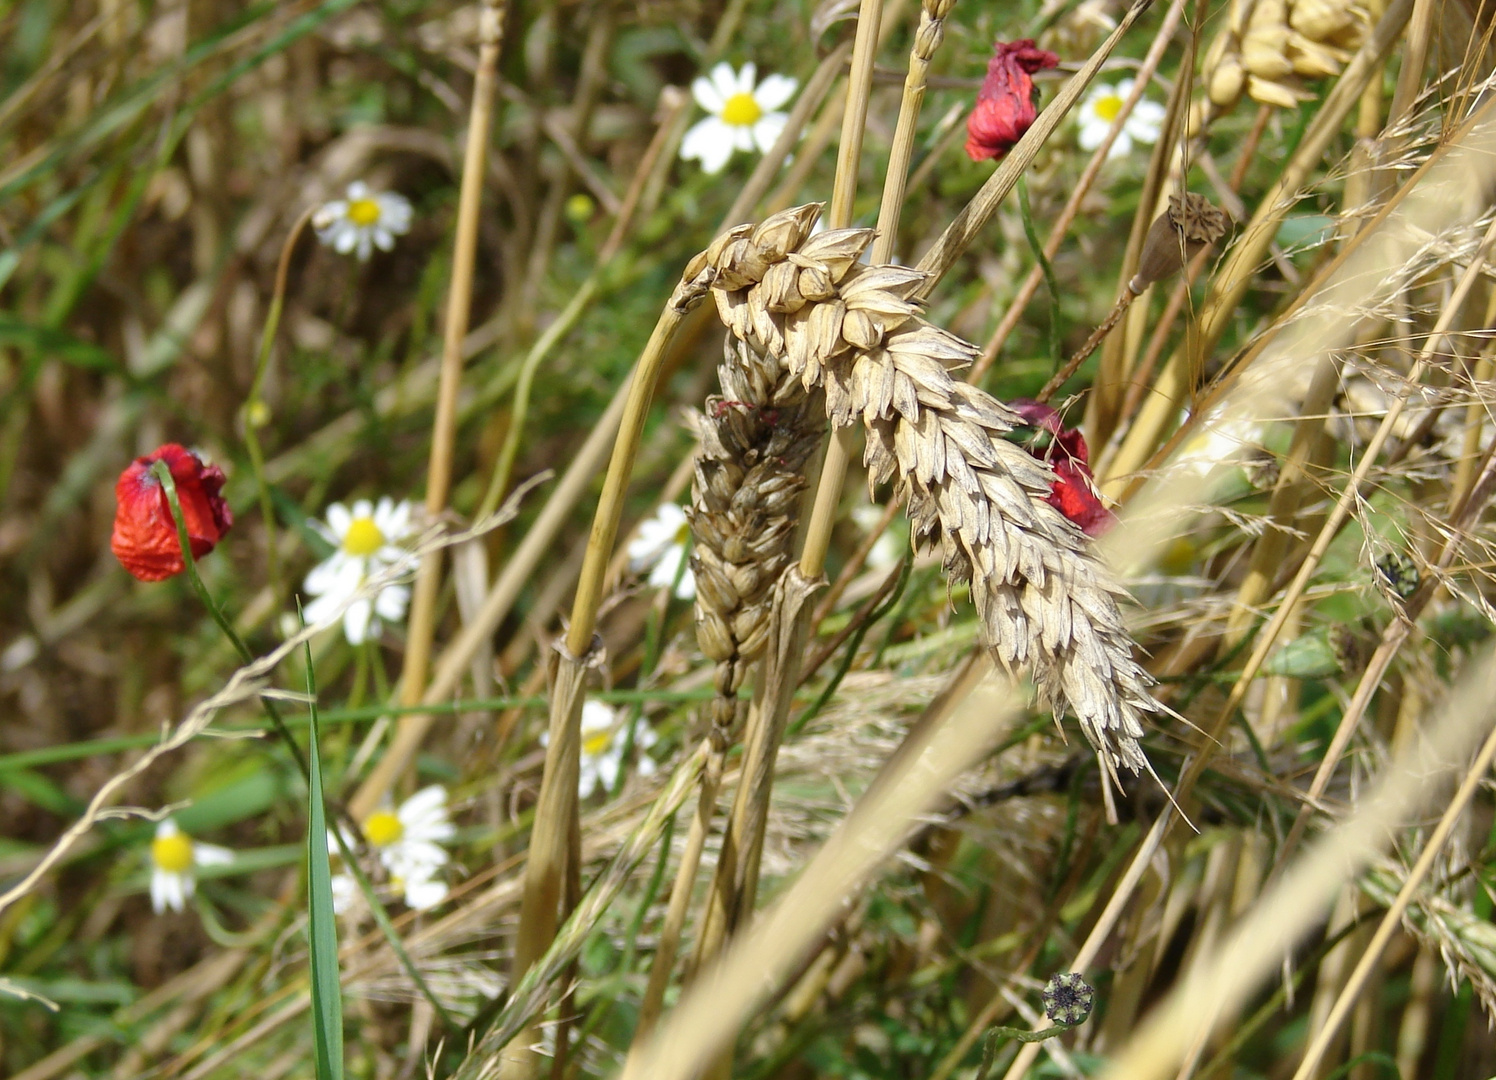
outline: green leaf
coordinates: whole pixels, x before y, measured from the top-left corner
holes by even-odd
[[[309,744],[308,877],[309,889],[311,994],[317,1080],[343,1080],[343,1033],[336,918],[333,908],[323,781],[320,759],[313,667],[309,644],[307,648],[308,693],[314,698],[310,708]]]

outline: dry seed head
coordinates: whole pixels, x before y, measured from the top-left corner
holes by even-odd
[[[702,440],[688,516],[694,536],[692,566],[697,582],[696,623],[698,647],[717,664],[714,682],[718,695],[712,706],[712,735],[722,747],[731,739],[739,712],[736,696],[750,665],[761,654],[767,639],[773,587],[792,559],[794,530],[805,481],[804,466],[817,444],[823,425],[818,402],[811,401],[779,360],[754,351],[742,341],[729,337],[719,375],[723,396],[710,398],[699,424]]]
[[[896,266],[861,267],[853,261],[868,234],[852,230],[807,239],[785,258],[803,271],[807,259],[824,267],[835,294],[783,312],[785,289],[770,267],[748,286],[739,283],[747,274],[720,276],[713,290],[723,322],[765,362],[782,362],[786,378],[809,392],[823,391],[825,413],[838,427],[860,422],[867,428],[866,462],[873,485],[892,480],[907,499],[915,542],[938,547],[952,580],[970,580],[986,645],[1004,665],[1032,664],[1041,697],[1057,714],[1071,708],[1109,771],[1147,766],[1139,745],[1143,716],[1158,708],[1148,691],[1151,679],[1136,662],[1118,610],[1119,590],[1111,584],[1084,535],[1045,501],[1055,478],[1049,467],[1003,437],[1022,420],[1010,409],[982,391],[952,378],[950,370],[975,358],[976,347],[920,318],[913,297],[925,280],[918,271]],[[1176,245],[1199,236],[1211,217],[1182,199],[1171,225]],[[731,245],[723,245],[717,267],[736,270],[745,265]],[[845,263],[830,258],[832,246],[840,246]],[[727,639],[714,629],[707,636],[718,644]]]
[[[1170,195],[1168,209],[1156,218],[1145,238],[1137,272],[1129,283],[1128,289],[1136,295],[1155,282],[1168,278],[1178,271],[1205,246],[1218,240],[1225,234],[1229,223],[1226,215],[1202,196],[1194,193],[1186,193],[1182,196]]]

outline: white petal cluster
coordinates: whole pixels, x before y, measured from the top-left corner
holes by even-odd
[[[355,501],[351,509],[338,502],[328,506],[325,524],[314,520],[311,526],[338,550],[308,573],[303,588],[314,599],[305,607],[304,618],[308,624],[323,622],[348,604],[343,616],[344,633],[350,644],[358,645],[381,632],[383,622],[398,622],[404,618],[409,596],[409,587],[397,583],[384,586],[374,598],[364,597],[347,603],[371,575],[408,557],[398,544],[412,534],[412,504],[384,497],[375,505],[366,500]]]
[[[1126,79],[1113,86],[1099,84],[1093,87],[1082,101],[1079,111],[1080,128],[1078,142],[1082,149],[1094,150],[1104,141],[1124,103],[1133,91],[1135,80]],[[1125,122],[1122,131],[1108,152],[1108,160],[1130,153],[1134,141],[1151,146],[1158,138],[1166,112],[1163,105],[1144,99],[1138,101]]]
[[[660,506],[654,515],[641,523],[626,549],[631,569],[637,572],[649,569],[648,584],[659,587],[675,586],[675,595],[682,599],[693,599],[696,594],[695,578],[689,565],[682,568],[690,529],[684,509],[673,503],[665,503]],[[678,573],[681,581],[675,585]]]
[[[404,904],[415,910],[425,910],[437,906],[445,899],[449,888],[439,875],[451,857],[442,844],[454,838],[455,828],[448,813],[446,789],[440,785],[431,785],[416,793],[394,810],[382,809],[369,816],[362,824],[364,838],[388,873],[391,884],[401,891]],[[332,878],[334,909],[340,914],[349,910],[360,895],[357,884],[351,873],[342,872]],[[329,845],[336,850],[336,840],[329,835]]]
[[[578,795],[584,800],[596,791],[610,792],[617,780],[622,764],[626,738],[626,730],[618,711],[603,702],[589,699],[584,702],[580,722],[581,748]],[[641,776],[651,776],[656,770],[655,762],[644,751],[655,744],[658,738],[646,722],[641,721],[635,728],[634,747],[639,752],[636,768]],[[548,731],[541,734],[541,745],[548,744]]]
[[[313,214],[312,223],[320,242],[341,254],[354,253],[360,261],[367,261],[375,247],[386,252],[393,249],[395,238],[408,232],[412,217],[412,204],[403,196],[394,192],[372,192],[364,181],[354,181],[347,189],[345,198],[326,203]]]
[[[181,831],[173,819],[167,818],[158,824],[150,849],[151,873],[150,890],[153,910],[159,914],[169,908],[181,912],[195,891],[195,868],[202,866],[230,864],[235,856],[228,849],[194,841]]]
[[[697,103],[710,114],[688,130],[681,145],[680,156],[687,160],[698,160],[707,174],[720,173],[736,150],[767,152],[781,134],[788,119],[787,114],[776,110],[787,103],[798,88],[797,80],[772,73],[756,84],[756,66],[749,62],[736,72],[726,63],[717,63],[708,75],[693,80],[692,93]]]

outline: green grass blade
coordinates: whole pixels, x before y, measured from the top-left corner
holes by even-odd
[[[313,666],[308,644],[307,652],[308,692],[314,699],[310,707],[309,748],[308,872],[310,928],[310,974],[316,1071],[317,1080],[343,1080],[343,1033],[336,919],[333,907],[323,782],[320,760]]]

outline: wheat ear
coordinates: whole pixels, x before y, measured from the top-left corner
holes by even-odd
[[[928,275],[902,266],[858,266],[857,259],[873,238],[872,230],[845,229],[809,236],[815,205],[776,214],[754,229],[740,227],[721,236],[698,260],[712,276],[711,293],[730,332],[766,356],[779,357],[807,391],[822,390],[829,420],[839,429],[861,421],[868,432],[864,458],[873,486],[892,480],[908,503],[915,543],[940,547],[951,582],[970,581],[985,644],[1004,666],[1032,664],[1041,700],[1058,714],[1072,709],[1111,777],[1119,765],[1137,772],[1147,764],[1139,745],[1145,716],[1158,708],[1148,689],[1152,680],[1136,661],[1116,603],[1120,594],[1081,532],[1045,502],[1055,478],[1050,468],[1004,437],[1023,420],[992,396],[952,378],[948,369],[972,361],[976,347],[920,318],[916,296]]]

